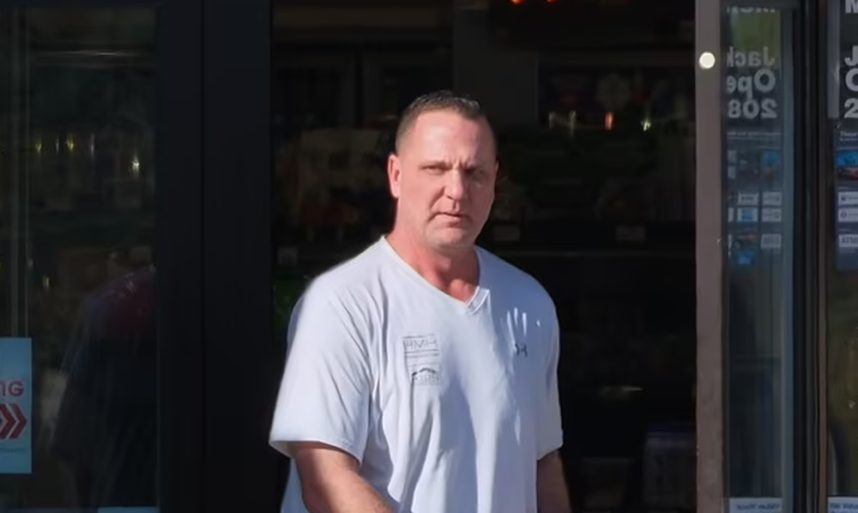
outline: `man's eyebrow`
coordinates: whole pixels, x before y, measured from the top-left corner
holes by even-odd
[[[431,160],[420,163],[419,168],[448,168],[451,166],[448,162],[441,160]]]

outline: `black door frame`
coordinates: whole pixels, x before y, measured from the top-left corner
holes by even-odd
[[[156,74],[158,86],[156,91],[156,241],[159,367],[158,385],[159,445],[158,494],[159,506],[164,513],[184,511],[202,513],[202,497],[206,488],[203,473],[205,463],[204,312],[201,300],[204,280],[203,264],[202,153],[204,137],[202,131],[202,0],[172,0],[158,6],[156,48]]]
[[[281,367],[282,348],[273,332],[271,217],[272,174],[270,104],[271,74],[271,0],[206,0],[203,10],[203,75],[204,93],[203,112],[204,154],[203,205],[203,247],[205,334],[206,455],[205,470],[205,512],[277,511],[280,499],[279,466],[283,460],[266,444]]]
[[[162,449],[161,509],[164,513],[258,511],[277,511],[280,501],[282,460],[266,444],[283,352],[273,333],[271,234],[271,178],[270,91],[271,4],[269,0],[171,0],[163,2],[159,54],[163,61],[160,142],[163,158],[159,186],[159,232],[163,266],[169,264],[170,273],[160,273],[162,372],[161,409]]]

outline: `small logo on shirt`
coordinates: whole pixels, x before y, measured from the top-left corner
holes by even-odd
[[[440,380],[440,351],[436,336],[432,334],[408,336],[402,338],[406,366],[412,385],[437,385]]]
[[[411,371],[411,381],[413,385],[418,385],[437,384],[439,381],[438,370],[435,368],[424,366]]]
[[[438,356],[439,352],[437,340],[434,334],[427,335],[407,336],[403,338],[403,343],[405,350],[406,356],[411,357],[425,356],[427,355]]]
[[[528,355],[528,351],[527,344],[523,343],[514,343],[514,356],[518,357],[522,356],[526,358]]]

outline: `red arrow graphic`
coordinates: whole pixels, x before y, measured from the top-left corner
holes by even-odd
[[[17,403],[11,405],[13,413],[17,418],[18,424],[12,431],[9,435],[9,438],[14,440],[20,437],[24,429],[27,424],[27,419],[23,412]]]
[[[16,420],[12,415],[5,404],[0,403],[0,417],[2,417],[2,424],[0,424],[0,440],[6,439],[8,435],[11,431],[16,422]]]

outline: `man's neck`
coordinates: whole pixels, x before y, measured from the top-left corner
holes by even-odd
[[[479,281],[479,265],[475,248],[471,247],[449,252],[442,252],[424,246],[394,230],[386,237],[389,244],[400,257],[429,283],[443,292],[462,302],[467,302],[474,294]]]

